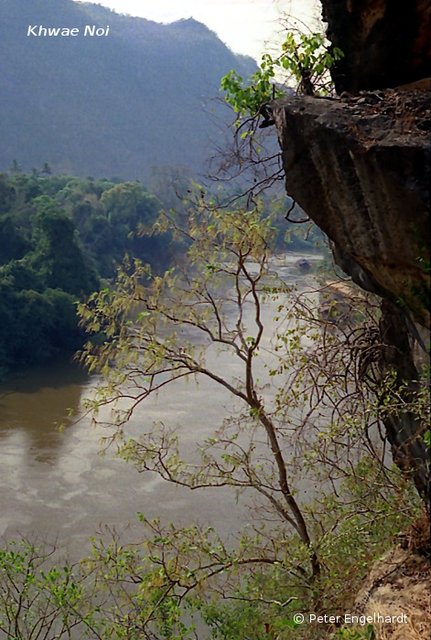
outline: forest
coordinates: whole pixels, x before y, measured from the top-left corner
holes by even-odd
[[[114,276],[116,267],[128,252],[157,268],[169,262],[169,243],[161,239],[150,239],[137,234],[138,225],[149,225],[154,221],[160,207],[159,201],[138,183],[125,183],[49,175],[49,166],[45,170],[39,175],[18,173],[0,174],[0,302],[0,369],[4,372],[10,369],[47,361],[66,353],[71,353],[82,343],[83,333],[79,328],[76,313],[76,302],[98,289],[103,281]]]
[[[150,265],[155,273],[179,259],[184,249],[183,242],[173,242],[171,234],[155,235],[150,231],[162,207],[175,205],[179,216],[183,207],[178,190],[185,194],[193,181],[185,176],[177,177],[174,188],[169,180],[170,172],[154,173],[153,194],[140,183],[57,175],[51,175],[50,166],[46,162],[42,169],[28,174],[15,170],[0,175],[0,371],[5,375],[7,371],[45,362],[73,353],[84,341],[85,333],[79,326],[75,304],[114,279],[117,270],[126,256]],[[283,217],[285,196],[266,201],[278,231],[273,249],[312,250],[322,243],[322,236],[315,227],[305,241],[301,230],[293,228],[288,236]],[[219,201],[228,200],[228,194],[219,190],[217,197]],[[34,338],[30,349],[29,336]],[[179,174],[172,168],[172,175]]]

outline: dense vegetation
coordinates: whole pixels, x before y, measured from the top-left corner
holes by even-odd
[[[157,199],[136,182],[121,183],[108,181],[49,175],[49,167],[45,166],[44,173],[0,175],[0,370],[46,361],[65,351],[72,351],[81,344],[83,335],[79,328],[76,313],[76,301],[98,289],[102,280],[114,277],[116,267],[129,252],[157,269],[169,261],[169,244],[162,238],[140,237],[137,232],[139,225],[152,224],[161,206]]]
[[[0,106],[0,170],[6,170],[15,158],[26,172],[47,160],[56,172],[85,176],[108,177],[118,176],[122,179],[147,178],[153,166],[168,165],[187,166],[195,172],[202,172],[214,141],[219,145],[226,123],[231,116],[221,103],[213,100],[219,93],[220,77],[234,66],[247,78],[257,67],[252,59],[235,55],[205,26],[191,19],[165,25],[146,20],[117,14],[104,7],[64,0],[3,0],[0,4],[0,57],[2,61],[2,98]],[[84,28],[85,24],[110,25],[109,37],[47,38],[27,37],[28,24]]]
[[[169,234],[153,235],[151,229],[161,207],[176,206],[177,215],[184,215],[184,204],[178,198],[182,190],[185,194],[192,181],[185,176],[173,188],[169,186],[169,172],[163,172],[154,179],[154,196],[138,182],[123,182],[51,175],[49,166],[46,162],[42,170],[27,175],[15,170],[0,177],[0,371],[47,361],[65,352],[72,352],[82,344],[84,334],[78,327],[75,303],[98,289],[104,280],[111,280],[126,255],[150,265],[155,272],[171,263],[184,249],[181,242],[172,243]],[[315,227],[305,241],[298,229],[287,232],[284,217],[286,197],[267,199],[266,204],[277,230],[274,242],[274,249],[311,250],[320,241],[320,235]]]

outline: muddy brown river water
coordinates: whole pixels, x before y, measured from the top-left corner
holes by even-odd
[[[182,524],[193,522],[214,526],[223,535],[233,534],[252,522],[252,513],[247,508],[247,495],[238,501],[230,489],[192,491],[171,485],[151,473],[140,474],[130,465],[116,457],[114,449],[108,449],[104,455],[100,455],[100,438],[107,433],[102,428],[93,426],[89,415],[76,423],[67,417],[69,407],[79,413],[84,397],[91,395],[98,378],[90,378],[79,367],[66,362],[35,369],[16,377],[0,388],[0,472],[2,489],[0,500],[0,535],[7,539],[18,535],[36,535],[50,541],[55,540],[74,556],[87,546],[89,537],[106,524],[121,531],[126,529],[138,532],[137,512]],[[137,409],[130,428],[137,433],[142,426],[161,420],[180,429],[182,445],[192,450],[196,443],[212,433],[224,417],[237,410],[226,392],[211,381],[205,380],[196,385],[192,382],[179,383],[163,394]],[[293,265],[299,256],[291,253],[285,265],[276,266],[281,278],[296,280],[298,288],[315,287],[312,276],[300,275]],[[238,374],[238,363],[223,352],[210,354],[214,365],[231,377]],[[274,311],[269,304],[265,309],[266,340],[271,341]]]

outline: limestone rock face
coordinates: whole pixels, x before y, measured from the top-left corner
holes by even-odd
[[[337,65],[333,77],[339,94],[345,90],[355,93],[364,89],[385,88],[411,82],[431,75],[431,3],[427,0],[407,0],[400,2],[389,0],[322,0],[323,18],[328,24],[328,39],[345,53],[344,58]]]
[[[294,96],[272,103],[272,110],[281,146],[287,192],[330,238],[336,263],[360,286],[383,297],[380,325],[382,350],[381,377],[394,370],[407,403],[421,388],[419,373],[429,339],[431,172],[431,91],[410,91],[387,90],[363,93],[359,96],[333,99]],[[413,413],[406,412],[383,419],[394,459],[403,470],[412,474],[419,492],[426,496],[428,479],[428,453],[421,435],[426,427]]]
[[[327,235],[333,242],[336,261],[359,285],[409,309],[415,321],[425,326],[429,326],[430,260],[429,254],[431,195],[431,92],[423,91],[399,92],[390,90],[362,94],[359,98],[329,99],[306,97],[290,97],[273,103],[272,108],[283,156],[287,191]]]
[[[430,252],[431,168],[431,0],[322,0],[323,18],[327,23],[327,35],[332,44],[343,51],[344,56],[331,71],[339,98],[327,98],[291,96],[271,104],[282,152],[287,192],[330,238],[336,263],[360,286],[381,296],[380,344],[381,348],[380,369],[382,377],[395,371],[397,392],[406,405],[424,389],[419,370],[428,357],[427,348],[430,338]],[[424,497],[427,493],[429,455],[422,436],[428,426],[413,412],[405,411],[383,417],[394,460],[413,477],[418,490]]]

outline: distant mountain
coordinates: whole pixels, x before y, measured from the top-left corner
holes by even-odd
[[[220,77],[233,67],[246,77],[255,70],[255,62],[250,58],[234,55],[207,26],[190,19],[163,25],[148,20],[121,15],[97,5],[76,3],[71,0],[0,0],[0,63],[1,71],[0,100],[0,170],[7,169],[15,159],[24,171],[49,163],[54,171],[86,176],[132,179],[148,176],[151,167],[164,165],[187,166],[195,172],[201,172],[214,140],[220,138],[219,122],[227,119],[226,109],[211,99],[218,96]],[[44,36],[41,27],[79,29],[77,36]],[[91,34],[93,25],[102,30],[109,26],[108,36],[83,35],[87,24]]]

